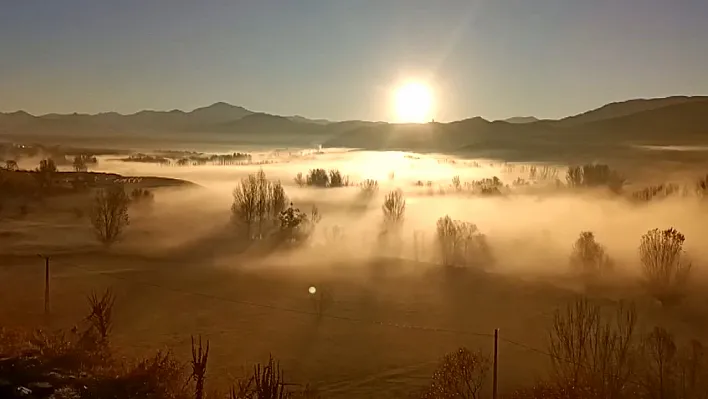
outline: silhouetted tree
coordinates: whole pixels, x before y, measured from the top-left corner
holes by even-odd
[[[460,399],[479,399],[484,397],[487,378],[491,364],[489,358],[478,351],[472,352],[465,348],[461,348],[456,351],[448,354],[443,358],[442,362],[434,374],[430,385],[425,391],[422,396],[423,399],[445,399],[449,398]]]
[[[436,224],[437,244],[439,251],[442,264],[446,266],[456,266],[483,265],[491,262],[491,254],[484,235],[478,229],[476,225],[472,223],[454,220],[447,216],[439,218]]]
[[[593,232],[585,231],[580,234],[573,246],[570,261],[572,268],[581,275],[586,282],[592,282],[606,275],[612,268],[612,263],[603,246],[596,242]]]
[[[8,160],[6,161],[5,162],[5,169],[8,171],[15,171],[19,170],[19,168],[17,162],[14,160]]]
[[[96,193],[90,211],[90,220],[97,237],[104,245],[109,246],[118,240],[128,225],[130,221],[128,213],[128,207],[130,200],[122,185],[115,184],[107,188],[99,189]]]
[[[75,172],[87,172],[88,169],[87,164],[83,156],[79,155],[78,155],[74,157],[74,159],[72,165]]]
[[[368,200],[374,197],[378,191],[379,187],[378,182],[372,179],[365,179],[360,185],[360,189],[361,197]]]
[[[592,304],[586,299],[580,299],[566,307],[564,311],[559,310],[555,313],[550,334],[549,352],[551,356],[553,378],[560,390],[569,394],[565,397],[622,399],[628,396],[632,388],[630,383],[636,369],[635,361],[638,349],[634,341],[634,332],[636,324],[636,309],[632,306],[626,307],[622,304],[616,308],[616,315],[610,319],[603,315],[599,306]],[[596,396],[579,396],[579,392],[594,392]]]
[[[45,159],[41,160],[39,165],[35,171],[35,175],[38,181],[41,188],[45,190],[50,190],[52,186],[54,177],[56,175],[57,169],[56,165],[53,159]]]
[[[311,169],[306,179],[306,181],[308,186],[313,186],[323,188],[329,187],[329,175],[325,169]]]
[[[399,188],[398,190],[392,191],[387,194],[384,200],[382,207],[384,222],[384,227],[386,231],[399,231],[404,221],[406,205],[406,201],[402,191]]]
[[[279,181],[273,183],[267,179],[265,174],[261,168],[256,174],[252,174],[245,178],[238,184],[233,193],[234,201],[231,208],[233,221],[244,229],[249,238],[261,238],[277,226],[280,213],[284,210],[288,200],[283,187]]]
[[[672,228],[664,230],[654,229],[642,236],[639,251],[646,285],[650,293],[664,305],[677,303],[683,296],[683,292],[691,270],[691,263],[687,261],[683,246],[685,239],[684,235]]]
[[[607,165],[601,164],[587,164],[582,166],[573,166],[569,167],[566,176],[566,180],[569,187],[583,187],[592,188],[604,186],[615,192],[620,192],[625,183],[625,179]]]

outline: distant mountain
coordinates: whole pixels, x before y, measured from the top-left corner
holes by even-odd
[[[536,122],[540,120],[532,116],[527,116],[525,117],[514,117],[502,120],[505,122],[515,124],[522,124]]]
[[[474,152],[488,156],[499,156],[513,152],[517,155],[522,152],[545,153],[549,156],[596,156],[611,147],[626,147],[631,144],[708,144],[708,99],[693,98],[683,101],[672,100],[654,103],[651,107],[644,103],[633,103],[629,106],[640,111],[633,113],[616,107],[614,112],[602,111],[602,115],[587,116],[589,123],[565,123],[561,121],[541,121],[519,124],[498,121],[490,122],[480,118],[475,118],[443,124],[431,123],[420,125],[397,125],[367,126],[342,133],[325,142],[324,147],[353,147],[373,150],[396,149],[407,149],[417,151]]]
[[[620,102],[616,102],[605,105],[599,108],[576,115],[564,118],[558,121],[558,124],[562,126],[576,126],[586,123],[626,116],[644,111],[648,111],[668,106],[708,100],[708,96],[675,96],[671,97],[650,99],[636,99]]]
[[[22,111],[0,114],[0,135],[19,137],[41,136],[64,137],[96,137],[104,134],[149,137],[153,134],[209,140],[215,137],[221,140],[253,144],[304,145],[322,144],[326,147],[347,147],[377,150],[396,149],[407,149],[419,151],[466,152],[474,151],[493,156],[512,151],[545,151],[554,156],[585,156],[601,148],[605,152],[609,146],[626,146],[633,143],[650,144],[663,144],[708,143],[708,97],[671,97],[658,99],[643,99],[614,103],[577,115],[557,120],[537,120],[532,117],[513,118],[503,121],[489,121],[479,117],[446,123],[431,122],[424,124],[392,124],[383,122],[353,121],[334,122],[308,119],[300,116],[281,116],[258,112],[221,102],[187,112],[179,110],[165,111],[143,111],[128,115],[111,112],[93,115],[78,114],[34,116]]]

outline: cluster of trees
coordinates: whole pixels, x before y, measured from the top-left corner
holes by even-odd
[[[639,259],[642,267],[643,277],[643,282],[648,293],[664,305],[670,305],[678,303],[685,294],[685,288],[691,271],[692,265],[683,248],[685,236],[673,228],[662,230],[653,228],[641,237],[639,248]],[[613,269],[614,263],[606,252],[605,248],[596,241],[593,232],[581,232],[573,247],[570,259],[571,267],[589,284],[595,284],[609,276]]]
[[[122,160],[128,162],[157,163],[161,165],[169,165],[172,163],[177,166],[199,166],[209,164],[224,166],[233,165],[252,164],[252,155],[248,153],[243,153],[237,152],[229,154],[217,154],[207,155],[199,153],[168,152],[167,156],[159,155],[152,155],[141,153],[132,154]]]
[[[281,213],[286,210],[289,200],[280,181],[270,182],[261,168],[256,174],[252,174],[242,180],[233,191],[233,203],[231,209],[233,222],[240,228],[249,239],[258,239],[268,235],[273,229],[279,225]]]
[[[441,195],[445,195],[448,189],[458,193],[465,192],[477,195],[499,195],[503,193],[506,187],[501,180],[496,175],[491,178],[485,178],[468,182],[462,182],[459,175],[457,175],[452,178],[451,185],[447,187],[439,186],[436,192],[433,187],[433,181],[422,182],[420,179],[413,184],[418,187],[428,187],[428,195],[433,195],[437,194]]]
[[[588,188],[607,187],[612,191],[617,193],[621,192],[623,186],[626,180],[616,171],[611,169],[608,165],[602,164],[587,164],[580,166],[570,166],[566,174],[566,181],[569,187],[574,188],[578,188],[583,187]]]
[[[346,187],[351,185],[351,182],[348,176],[342,175],[340,171],[336,169],[332,169],[328,171],[324,169],[319,168],[317,169],[311,169],[305,177],[302,173],[298,173],[294,179],[295,183],[300,187],[302,187],[333,188]]]
[[[98,164],[98,160],[95,156],[87,154],[79,154],[74,157],[72,164],[72,166],[75,172],[87,172],[89,167],[90,166],[94,167]]]
[[[492,260],[491,252],[486,240],[486,236],[480,232],[476,225],[472,223],[463,221],[454,220],[447,216],[439,218],[436,224],[437,242],[436,242],[441,263],[445,266],[474,266],[479,267],[491,264]]]

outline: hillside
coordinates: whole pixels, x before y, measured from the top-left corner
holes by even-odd
[[[562,126],[577,126],[583,124],[621,117],[674,105],[677,105],[708,100],[708,96],[672,96],[672,97],[649,99],[636,99],[620,102],[616,102],[605,105],[599,108],[576,115],[564,118],[558,121],[558,124]]]

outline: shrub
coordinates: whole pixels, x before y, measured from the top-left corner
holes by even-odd
[[[453,177],[452,181],[452,185],[455,190],[459,192],[459,191],[463,190],[462,189],[461,181],[459,175],[457,175]]]
[[[330,183],[330,177],[325,169],[311,169],[308,174],[306,180],[306,185],[323,188],[329,187]]]
[[[425,391],[422,396],[423,399],[453,398],[468,399],[478,399],[483,397],[484,392],[490,367],[490,360],[480,352],[472,352],[465,348],[461,348],[456,351],[448,354],[443,358],[442,362],[434,374],[430,385]]]
[[[476,225],[468,222],[453,220],[447,215],[438,219],[436,226],[437,238],[437,243],[443,265],[448,266],[456,266],[479,265],[485,264],[491,261],[491,255],[484,235],[480,233]]]
[[[360,185],[360,191],[362,198],[367,199],[367,200],[373,198],[379,190],[379,186],[377,181],[372,179],[365,179]]]
[[[572,269],[579,274],[587,282],[592,282],[604,276],[612,270],[612,263],[603,246],[596,242],[593,232],[583,231],[573,245],[570,261]]]
[[[317,207],[313,206],[310,214],[301,211],[291,203],[289,207],[280,213],[279,217],[280,223],[280,231],[282,239],[287,243],[298,244],[305,242],[311,237],[317,224],[320,222],[321,218]]]
[[[122,185],[115,184],[110,187],[98,190],[94,198],[93,203],[90,209],[90,220],[97,238],[106,246],[110,246],[120,238],[130,221],[128,213],[128,207],[130,200]]]
[[[294,179],[294,182],[300,187],[302,188],[303,187],[307,184],[307,182],[304,177],[303,179],[303,174],[300,172],[299,171]]]
[[[398,190],[392,191],[386,195],[382,207],[384,223],[384,230],[388,232],[395,231],[399,231],[404,221],[406,205],[406,201],[402,191]]]
[[[154,194],[150,191],[146,189],[140,188],[136,188],[131,191],[130,196],[131,203],[138,205],[143,205],[148,206],[154,204]]]
[[[19,169],[17,162],[14,160],[8,160],[6,161],[5,162],[5,170],[13,172],[16,171],[20,170]]]
[[[291,397],[292,393],[288,388],[289,384],[285,382],[283,372],[278,361],[275,361],[271,354],[268,361],[265,365],[259,364],[255,365],[251,376],[238,382],[238,386],[231,389],[230,395],[230,399],[286,399]]]
[[[684,288],[688,280],[691,269],[691,263],[686,260],[683,246],[685,239],[684,235],[672,228],[665,230],[653,229],[642,236],[639,251],[646,284],[650,294],[664,305],[674,304],[682,298]]]

